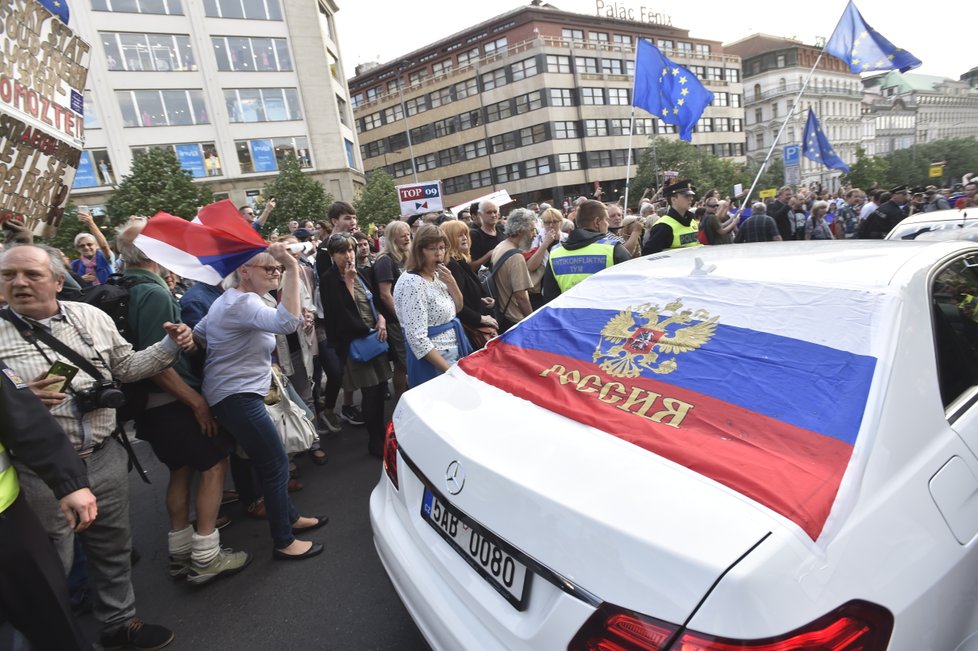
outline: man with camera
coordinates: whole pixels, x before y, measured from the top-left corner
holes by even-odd
[[[136,615],[130,563],[131,544],[126,450],[112,435],[116,425],[115,409],[125,400],[115,381],[132,382],[155,375],[174,363],[181,348],[193,350],[192,332],[183,324],[164,323],[167,337],[138,353],[122,338],[108,314],[85,303],[59,302],[56,297],[66,273],[60,252],[47,246],[19,245],[0,252],[0,293],[9,306],[0,311],[0,355],[51,411],[87,467],[88,479],[99,505],[99,516],[81,539],[96,588],[94,615],[104,626],[100,642],[107,649],[160,649],[174,639],[170,629],[141,622]],[[53,542],[67,571],[72,565],[74,531],[67,524],[54,497],[40,478],[23,464],[14,459],[23,493]]]

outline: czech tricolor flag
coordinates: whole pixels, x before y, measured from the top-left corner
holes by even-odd
[[[714,277],[655,278],[619,272],[592,278],[584,290],[567,293],[458,365],[465,373],[518,397],[622,439],[716,481],[796,523],[813,540],[818,539],[836,504],[859,442],[868,401],[885,341],[880,332],[893,297],[848,289],[746,283]]]
[[[161,211],[151,218],[142,232],[133,243],[155,262],[181,276],[214,285],[218,284],[240,266],[262,251],[266,250],[269,245],[240,214],[232,202],[226,199],[203,207],[193,222]]]

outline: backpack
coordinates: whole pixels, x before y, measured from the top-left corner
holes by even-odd
[[[125,276],[121,274],[111,274],[105,283],[83,289],[80,301],[98,308],[110,316],[118,331],[129,343],[134,344],[134,335],[129,317],[129,308],[130,290],[134,285],[155,282],[148,278],[136,276]],[[134,419],[144,411],[148,400],[150,379],[132,383],[123,383],[120,388],[126,396],[125,404],[117,410],[117,420],[121,423]]]
[[[509,322],[505,319],[505,312],[509,305],[512,299],[512,293],[510,299],[505,306],[501,306],[498,297],[498,289],[495,282],[495,274],[509,258],[516,254],[523,254],[520,249],[514,248],[504,253],[494,265],[483,281],[483,286],[489,296],[494,299],[493,315],[499,326],[499,333],[502,334],[508,327],[503,326]]]

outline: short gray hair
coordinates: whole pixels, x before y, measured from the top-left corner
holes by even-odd
[[[766,215],[767,209],[767,205],[763,202],[759,201],[752,204],[751,209],[751,215]]]
[[[811,210],[814,213],[816,209],[820,209],[824,212],[827,212],[829,207],[828,201],[820,200],[813,203]]]
[[[134,244],[134,240],[141,233],[145,226],[145,223],[134,223],[123,230],[116,238],[116,247],[126,265],[133,266],[145,266],[153,262],[145,253]]]
[[[536,215],[533,211],[523,208],[518,208],[509,213],[506,219],[505,228],[505,235],[507,238],[526,233],[531,231],[535,232],[537,219]]]
[[[92,240],[97,243],[97,240],[93,234],[86,232],[79,232],[75,237],[72,245],[76,248],[79,246],[80,242],[88,238]]]
[[[34,243],[22,243],[19,242],[6,245],[0,253],[0,267],[1,269],[6,257],[11,251],[21,247],[33,247],[41,250],[49,257],[49,267],[54,277],[63,279],[69,274],[64,263],[64,255],[60,250],[44,244]]]

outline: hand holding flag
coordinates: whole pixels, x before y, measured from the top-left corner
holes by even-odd
[[[850,168],[835,152],[822,130],[813,110],[809,108],[809,114],[804,134],[803,153],[809,159],[822,164],[832,169],[842,170],[846,174],[850,174]]]
[[[691,141],[693,128],[705,109],[714,99],[713,93],[705,88],[698,78],[687,69],[669,60],[647,39],[639,39],[637,44],[633,98],[633,106],[639,107],[656,116],[665,123],[678,126],[680,130],[680,139]]]
[[[835,30],[823,50],[848,64],[852,73],[898,69],[903,72],[919,66],[923,63],[910,53],[897,47],[867,24],[851,0],[850,0]]]

